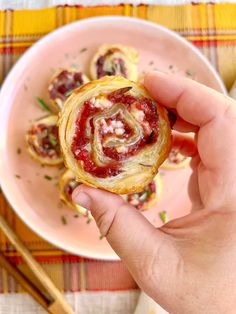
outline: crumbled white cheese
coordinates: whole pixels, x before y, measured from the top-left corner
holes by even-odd
[[[125,131],[123,128],[118,128],[116,129],[115,130],[115,134],[118,135],[123,135]]]
[[[56,98],[55,101],[59,107],[60,108],[62,109],[63,105],[63,101],[59,98]]]
[[[78,149],[74,152],[75,156],[78,156],[80,152],[80,149]]]
[[[133,199],[128,202],[132,205],[138,205],[139,203],[140,202],[136,199]]]
[[[90,100],[91,105],[93,105],[94,107],[95,101],[95,97],[92,97]]]
[[[101,123],[103,131],[105,134],[108,133],[115,133],[117,135],[123,135],[125,131],[124,126],[124,124],[120,121],[112,120],[109,126],[106,122],[105,119],[101,119]]]
[[[73,81],[74,79],[74,75],[71,73],[67,73],[67,79]]]
[[[50,92],[53,88],[53,84],[50,84],[48,88],[48,89]]]
[[[116,151],[119,153],[126,153],[128,151],[128,147],[124,146],[126,145],[121,145],[117,147],[116,146]]]
[[[123,128],[124,125],[120,120],[116,121],[118,120],[113,120],[112,119],[111,124],[114,128]]]
[[[99,108],[103,109],[110,108],[112,105],[112,101],[111,103],[108,99],[104,98],[101,98],[99,99],[100,98],[96,99],[93,101],[93,105],[95,108]]]
[[[150,135],[152,130],[151,130],[150,126],[148,122],[144,122],[142,125],[143,129],[144,129],[144,133],[148,135]]]
[[[140,110],[136,110],[136,109],[132,111],[132,113],[134,117],[137,121],[142,122],[144,120],[144,116],[145,116],[144,112]]]

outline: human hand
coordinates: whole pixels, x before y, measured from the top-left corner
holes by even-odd
[[[192,213],[184,217],[171,221],[158,229],[151,225],[136,209],[124,202],[120,196],[104,191],[81,185],[74,192],[74,200],[79,204],[91,210],[102,235],[106,235],[108,241],[127,266],[129,270],[141,288],[170,313],[209,313],[234,313],[236,308],[236,168],[236,106],[233,100],[189,79],[175,77],[155,72],[147,75],[145,79],[145,85],[155,100],[170,109],[176,110],[178,116],[174,128],[181,132],[195,132],[195,140],[188,138],[183,134],[174,138],[174,145],[180,147],[182,153],[192,157],[191,165],[193,172],[189,182],[189,192],[193,207]]]

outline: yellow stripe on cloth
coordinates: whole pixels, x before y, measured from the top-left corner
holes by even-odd
[[[44,34],[49,32],[56,28],[56,13],[55,15],[56,9],[54,8],[48,8],[50,9],[34,10],[24,10],[14,11],[13,16],[13,32],[14,36],[21,35],[28,35],[28,36],[36,34]],[[0,36],[5,34],[0,33]]]
[[[223,4],[218,4],[214,6],[214,16],[216,25],[218,29],[236,29],[236,4],[234,3],[229,4],[225,3]]]

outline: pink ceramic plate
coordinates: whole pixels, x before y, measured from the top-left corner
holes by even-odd
[[[31,48],[25,54],[16,64],[3,85],[0,97],[0,176],[2,188],[13,208],[25,223],[43,238],[67,251],[84,256],[102,259],[113,260],[118,258],[105,239],[99,240],[99,233],[94,222],[86,224],[86,218],[74,218],[74,212],[60,205],[56,183],[59,170],[47,167],[43,168],[30,158],[26,151],[24,135],[32,120],[45,114],[36,103],[35,96],[40,96],[47,100],[46,90],[48,82],[54,70],[60,67],[76,67],[88,73],[89,62],[99,45],[106,43],[118,43],[135,47],[140,53],[139,73],[142,74],[152,69],[157,69],[173,73],[177,75],[190,75],[195,79],[219,91],[224,91],[224,86],[215,71],[197,49],[174,33],[160,26],[141,20],[123,17],[102,17],[84,20],[68,25],[46,36]],[[163,177],[163,196],[157,207],[148,211],[144,214],[156,226],[160,225],[159,211],[166,210],[170,218],[175,218],[187,214],[190,209],[190,204],[187,194],[187,183],[190,173],[189,168],[183,170],[171,171],[165,171]],[[53,180],[49,181],[44,178],[45,174],[52,176]],[[62,223],[62,216],[66,216],[67,224]],[[22,150],[22,154],[17,154],[18,147]]]

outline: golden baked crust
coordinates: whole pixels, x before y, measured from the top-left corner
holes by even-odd
[[[92,215],[91,215],[90,211],[89,211],[83,207],[78,205],[74,203],[68,195],[65,190],[66,186],[69,182],[72,182],[72,190],[75,190],[73,189],[81,183],[77,181],[77,185],[73,183],[76,181],[75,175],[70,170],[66,170],[62,175],[59,181],[59,185],[60,199],[70,208],[77,211],[78,212],[82,215],[88,217],[89,219],[93,219]]]
[[[64,161],[68,168],[74,172],[78,180],[88,185],[110,191],[119,194],[127,194],[142,191],[156,175],[159,167],[167,157],[169,153],[171,145],[171,132],[167,112],[164,107],[157,105],[150,97],[144,87],[119,76],[114,77],[106,76],[99,80],[89,82],[73,92],[66,102],[59,116],[59,137]],[[83,167],[83,162],[76,160],[71,148],[73,142],[76,126],[76,120],[80,115],[84,107],[84,102],[93,99],[96,95],[97,99],[103,99],[105,94],[106,95],[121,89],[125,89],[129,88],[128,94],[136,98],[148,99],[150,102],[154,102],[155,109],[158,114],[158,137],[155,143],[147,145],[135,154],[122,161],[121,172],[116,175],[104,178],[95,176],[90,173],[85,171]],[[123,114],[135,131],[135,135],[139,141],[143,134],[143,130],[141,125],[128,110],[126,107],[120,104],[116,104],[111,107],[103,110],[101,115],[108,116],[121,108]],[[97,164],[106,165],[107,160],[101,152],[102,146],[100,141],[99,134],[95,133],[91,140],[92,144],[91,149],[95,160]],[[127,146],[125,141],[123,146]]]
[[[63,163],[63,159],[61,153],[57,152],[60,151],[59,143],[58,134],[52,134],[51,138],[50,139],[52,143],[50,148],[50,141],[49,144],[49,149],[51,149],[50,153],[45,155],[42,152],[41,140],[39,140],[38,135],[38,130],[40,126],[44,125],[47,127],[53,126],[53,127],[57,128],[57,123],[58,117],[55,115],[51,115],[49,116],[41,119],[34,122],[31,126],[29,130],[27,131],[26,136],[27,149],[29,153],[35,160],[44,165],[55,166]]]
[[[104,44],[98,48],[98,50],[93,57],[90,64],[90,74],[92,79],[94,80],[106,75],[121,75],[131,80],[136,81],[138,76],[137,68],[138,58],[139,60],[138,53],[134,48],[117,44],[110,45]],[[100,57],[104,57],[104,64],[103,68],[106,73],[103,75],[98,73],[97,69],[97,63]],[[118,63],[122,61],[122,66]],[[122,73],[122,70],[125,71],[125,73]],[[109,71],[112,74],[108,74]]]
[[[67,88],[65,86],[65,93],[69,96],[70,92],[70,88],[69,90],[66,90],[69,88],[68,85],[72,85],[68,83],[69,80],[67,76],[69,74],[73,75],[77,73],[78,74],[79,74],[81,78],[79,79],[81,80],[80,84],[82,85],[90,81],[86,75],[80,71],[76,69],[72,68],[67,68],[63,69],[58,69],[51,78],[49,82],[48,88],[48,92],[50,100],[49,104],[51,109],[54,113],[58,113],[62,108],[65,102],[65,101],[62,94],[61,96],[59,92],[57,98],[53,97],[52,96],[52,90],[54,90],[60,86],[60,81],[63,85],[63,82],[67,82],[67,87]],[[70,82],[74,83],[73,82],[73,79],[71,75]],[[77,83],[77,85],[75,88],[79,87]],[[64,77],[63,73],[65,73]]]

